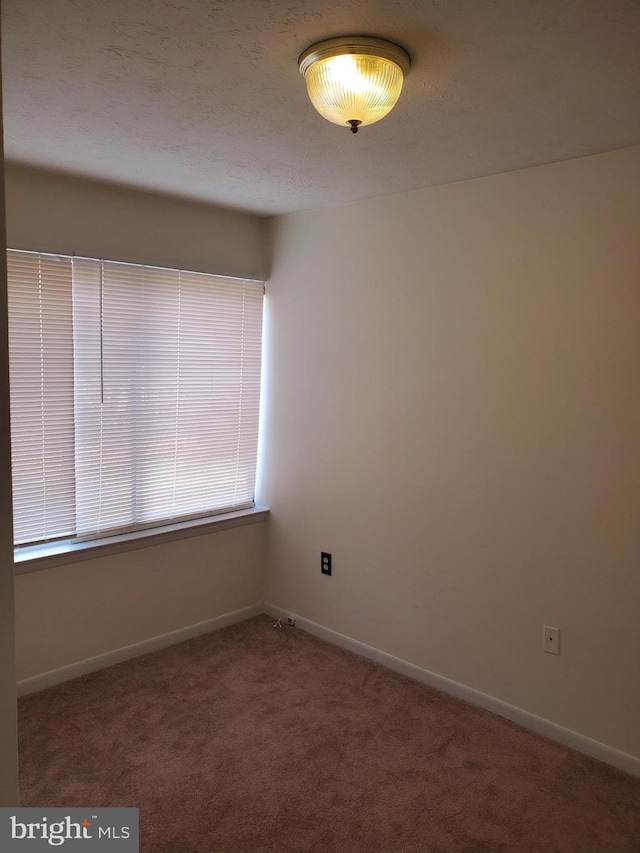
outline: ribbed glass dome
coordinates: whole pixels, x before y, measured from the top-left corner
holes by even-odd
[[[370,125],[385,117],[395,105],[401,93],[403,82],[403,72],[399,65],[388,59],[365,54],[351,53],[318,60],[310,65],[304,73],[309,97],[317,111],[329,121],[339,125]]]

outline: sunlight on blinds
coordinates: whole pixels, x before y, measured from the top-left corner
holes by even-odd
[[[76,354],[76,412],[77,535],[93,535],[164,520],[247,507],[253,504],[259,415],[263,287],[260,283],[218,278],[214,276],[108,262],[78,260],[74,262],[74,325]]]
[[[12,401],[17,543],[69,535],[85,539],[254,505],[260,395],[263,283],[131,264],[10,252],[10,282]]]
[[[13,491],[14,513],[14,540],[17,544],[73,535],[75,530],[74,433],[72,313],[72,272],[70,258],[10,251],[7,258],[9,287],[8,291]]]

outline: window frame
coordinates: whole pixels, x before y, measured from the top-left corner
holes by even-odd
[[[256,505],[254,507],[192,520],[160,525],[156,527],[95,539],[82,541],[65,539],[32,545],[14,546],[14,574],[23,574],[99,558],[203,535],[208,535],[239,527],[267,522],[270,512],[269,508]]]
[[[122,531],[109,531],[87,538],[78,536],[14,545],[14,563],[16,575],[51,567],[156,545],[163,543],[202,535],[266,521],[269,512],[268,508],[255,504],[255,490],[253,505],[226,510],[218,508],[179,518],[161,518],[146,525]],[[262,351],[259,400],[262,409],[262,392],[264,384],[264,308],[262,308],[260,347]],[[265,282],[261,279],[204,273],[223,279],[261,285],[264,300],[266,294]],[[20,249],[7,247],[8,251],[47,257],[74,259],[79,256]],[[111,263],[181,273],[186,271],[152,265],[119,261]],[[258,443],[255,469],[258,476],[260,438],[258,433]],[[98,257],[89,260],[103,262]]]

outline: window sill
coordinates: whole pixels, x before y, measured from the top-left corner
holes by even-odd
[[[14,565],[16,574],[23,574],[67,564],[111,555],[128,551],[247,525],[263,522],[267,519],[269,510],[260,506],[234,512],[166,525],[145,530],[116,535],[95,540],[80,542],[66,540],[15,549]]]

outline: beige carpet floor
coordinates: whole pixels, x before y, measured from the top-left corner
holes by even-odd
[[[20,702],[20,751],[23,806],[139,806],[142,853],[285,853],[290,850],[323,853],[423,853],[430,851],[515,851],[530,853],[640,851],[640,781],[549,741],[511,723],[318,640],[295,628],[274,628],[272,618],[258,618],[27,697]]]

